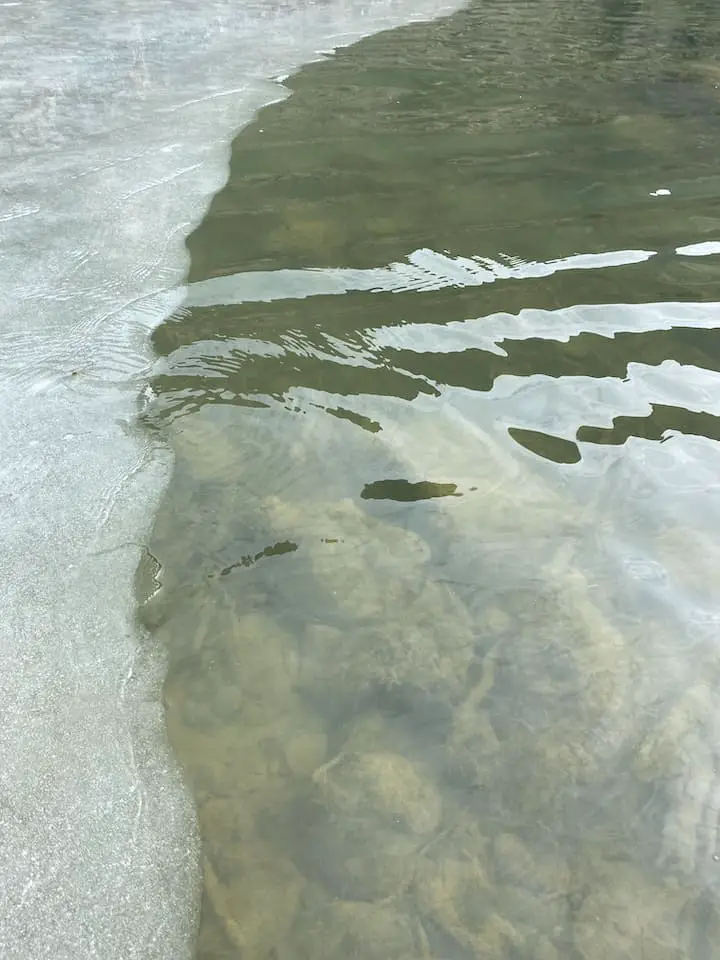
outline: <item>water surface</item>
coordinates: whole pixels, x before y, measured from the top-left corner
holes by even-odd
[[[291,98],[264,111],[234,142],[230,179],[189,241],[191,264],[186,304],[153,335],[159,356],[148,423],[172,441],[176,464],[150,547],[161,568],[144,585],[142,614],[168,648],[165,699],[170,737],[195,795],[203,843],[205,891],[199,957],[340,958],[643,958],[710,960],[720,932],[717,600],[720,456],[717,154],[720,142],[716,17],[710,4],[485,2],[436,24],[409,27],[368,40],[293,77]]]

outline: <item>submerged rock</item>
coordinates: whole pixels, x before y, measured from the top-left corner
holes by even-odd
[[[635,711],[636,665],[627,641],[593,601],[587,582],[568,557],[559,556],[532,590],[518,591],[507,599],[514,616],[514,629],[505,629],[487,651],[476,673],[474,685],[457,708],[447,747],[448,770],[473,790],[479,813],[499,815],[517,826],[540,819],[558,833],[579,829],[597,786],[613,775],[636,734]]]
[[[438,827],[441,813],[441,802],[435,788],[420,775],[416,767],[402,755],[380,752],[347,754],[343,752],[327,764],[315,771],[313,778],[323,802],[335,817],[356,821],[366,818],[381,825],[400,829],[411,837],[422,838]]]
[[[494,838],[492,847],[493,851],[494,874],[498,882],[553,896],[567,896],[570,888],[570,872],[567,860],[555,850],[540,848],[537,844],[532,847],[513,833],[503,833]]]
[[[170,664],[165,695],[181,713],[184,723],[190,728],[207,730],[239,723],[246,727],[271,721],[279,713],[284,713],[297,685],[298,666],[296,646],[293,637],[284,631],[273,618],[262,612],[246,612],[240,609],[240,602],[217,583],[198,610],[190,609],[187,615],[187,638],[183,650],[174,645],[171,637],[167,638],[170,654]]]
[[[582,904],[574,922],[574,943],[577,954],[583,960],[604,960],[608,957],[627,958],[652,958],[656,960],[686,960],[691,957],[709,957],[715,954],[719,930],[717,905],[696,901],[690,891],[674,884],[653,881],[647,873],[628,863],[604,863],[592,882],[591,891]]]
[[[381,906],[360,902],[340,901],[323,905],[319,909],[305,908],[296,931],[300,960],[338,960],[343,957],[358,960],[431,960],[424,930],[418,921],[390,906]]]
[[[557,937],[566,935],[571,887],[571,874],[567,861],[558,851],[536,843],[527,844],[515,834],[505,833],[495,837],[493,843],[493,874],[498,885],[495,891],[496,900],[503,914],[525,936],[531,938],[541,935],[547,937]]]
[[[363,753],[342,753],[313,773],[311,792],[299,809],[296,822],[302,826],[302,837],[296,836],[294,843],[297,863],[313,878],[322,881],[332,891],[347,899],[378,900],[401,892],[412,877],[417,852],[439,827],[442,803],[433,785],[403,756],[386,752]]]
[[[659,823],[655,824],[654,840],[657,859],[664,873],[671,873],[686,882],[710,887],[716,896],[720,887],[718,861],[720,854],[720,836],[718,832],[718,807],[720,803],[720,777],[717,746],[720,735],[720,718],[717,707],[717,688],[708,670],[707,680],[690,685],[664,708],[659,718],[646,731],[631,761],[634,774],[652,791]]]
[[[342,715],[349,705],[355,709],[378,691],[400,689],[416,692],[418,702],[434,700],[449,715],[453,704],[461,695],[474,654],[474,636],[465,610],[449,590],[430,580],[410,587],[390,584],[383,585],[387,610],[376,618],[348,623],[342,627],[316,623],[307,627],[304,638],[299,683],[306,695],[328,712]]]
[[[231,858],[225,857],[220,866],[213,858],[206,856],[204,862],[205,893],[207,901],[226,938],[239,955],[248,957],[287,956],[289,935],[296,916],[300,896],[306,882],[289,860],[277,854],[264,843],[254,839],[246,839],[242,845],[237,844]]]
[[[510,955],[509,951],[524,944],[522,936],[498,911],[493,889],[482,863],[475,859],[459,860],[445,858],[437,860],[426,860],[418,869],[415,891],[420,909],[432,929],[437,929],[448,943],[454,943],[459,956],[468,954],[478,960],[499,960]]]
[[[480,834],[475,825],[460,813],[456,819],[449,815],[454,824],[436,843],[430,845],[416,867],[413,891],[433,947],[453,956],[472,956],[482,960],[488,958],[552,956],[552,940],[568,936],[570,873],[565,861],[548,850],[526,845],[519,837],[509,834],[498,835],[490,845]]]
[[[430,549],[419,535],[370,517],[350,500],[328,505],[309,504],[302,508],[274,499],[267,506],[277,536],[300,543],[312,577],[307,589],[313,594],[313,612],[302,642],[300,684],[310,697],[331,711],[344,703],[353,703],[377,685],[407,685],[452,700],[462,691],[473,655],[473,624],[466,608],[450,587],[432,579],[428,564]]]

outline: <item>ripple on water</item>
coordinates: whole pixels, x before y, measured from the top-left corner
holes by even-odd
[[[149,602],[170,661],[166,700],[170,734],[197,799],[207,875],[198,953],[209,960],[236,954],[314,957],[594,960],[609,956],[706,960],[718,933],[716,696],[717,373],[715,98],[708,70],[719,21],[708,5],[660,10],[542,3],[484,3],[437,24],[379,37],[293,79],[294,97],[266,111],[235,143],[230,181],[189,241],[192,263],[185,308],[154,334],[160,362],[149,419],[166,429],[178,458],[151,547],[163,565],[163,589]]]

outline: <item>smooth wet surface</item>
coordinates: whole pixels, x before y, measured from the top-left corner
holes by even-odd
[[[718,537],[720,530],[719,217],[720,75],[715,61],[720,23],[710,4],[480,3],[437,24],[409,27],[364,42],[292,79],[293,97],[266,110],[235,140],[230,180],[189,242],[191,265],[186,307],[154,333],[158,359],[148,426],[169,437],[177,459],[145,567],[142,616],[169,650],[165,700],[170,738],[195,796],[203,842],[205,888],[199,958],[438,960],[711,960],[720,937]]]

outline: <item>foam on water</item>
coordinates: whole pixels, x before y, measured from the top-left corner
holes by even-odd
[[[174,290],[186,269],[185,237],[226,177],[230,137],[260,106],[284,95],[269,78],[286,75],[318,54],[380,29],[448,11],[452,0],[344,0],[299,6],[216,0],[200,5],[182,0],[97,0],[90,11],[72,0],[0,3],[0,160],[0,611],[0,825],[0,954],[4,958],[174,958],[190,956],[198,881],[194,815],[165,741],[160,695],[163,662],[134,626],[133,575],[171,464],[166,450],[135,430],[133,421],[151,359],[148,334],[182,299]]]

